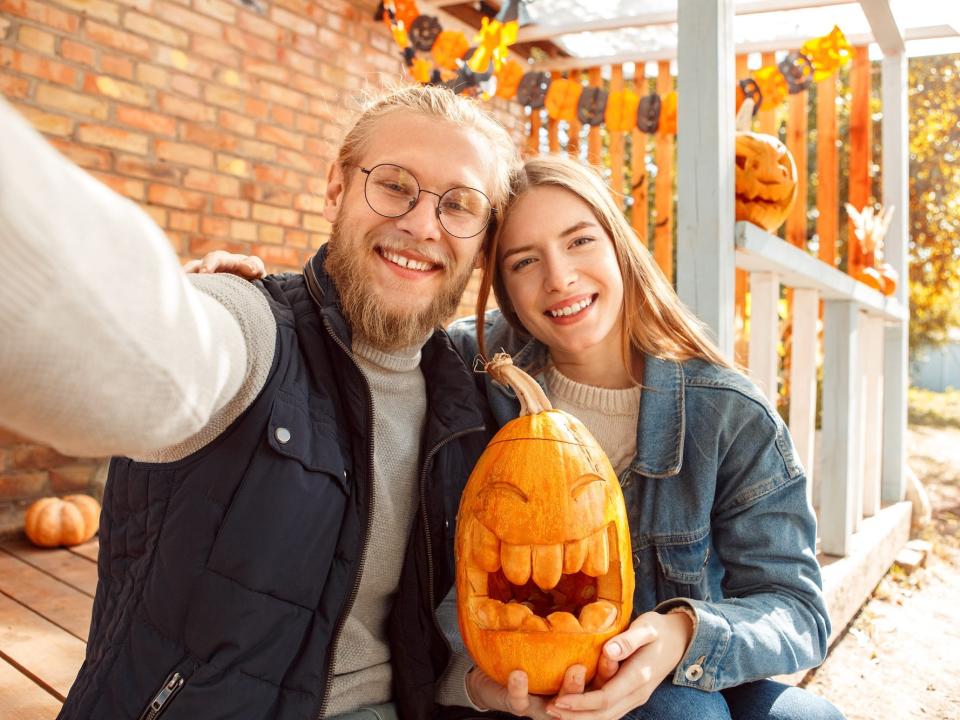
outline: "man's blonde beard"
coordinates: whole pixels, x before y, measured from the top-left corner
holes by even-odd
[[[338,219],[333,225],[325,266],[337,289],[342,310],[355,335],[359,334],[369,343],[378,349],[390,351],[422,344],[434,330],[452,319],[472,273],[472,267],[468,267],[457,277],[450,277],[449,264],[443,271],[447,276],[433,301],[424,310],[414,311],[403,308],[388,308],[383,306],[384,301],[368,287],[369,278],[363,264],[365,251],[376,252],[363,242],[357,243],[344,242],[342,222]]]

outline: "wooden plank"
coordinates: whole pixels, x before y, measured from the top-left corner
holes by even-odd
[[[95,593],[97,582],[97,566],[87,559],[63,549],[37,548],[24,539],[15,539],[0,545],[0,549],[4,550],[21,560],[92,597]]]
[[[92,614],[93,599],[89,596],[39,570],[4,551],[0,551],[0,591],[81,640],[86,641]]]
[[[825,554],[844,556],[849,552],[855,517],[859,515],[860,506],[856,503],[858,477],[862,469],[856,465],[861,438],[858,422],[860,402],[859,311],[856,303],[842,300],[829,300],[825,302],[824,323],[824,355],[822,421],[822,477],[820,483],[820,533],[822,550]]]
[[[5,595],[0,594],[0,656],[18,667],[27,675],[62,701],[65,697],[77,674],[85,655],[85,643],[59,627],[49,622]]]
[[[618,131],[612,132],[608,130],[611,175],[609,184],[615,200],[622,208],[623,204],[624,186],[624,155],[625,133]],[[614,65],[611,69],[610,93],[624,90],[622,65]]]
[[[850,80],[852,97],[850,116],[849,143],[849,202],[858,210],[862,210],[869,201],[870,195],[871,118],[869,103],[870,99],[870,64],[867,46],[854,47]],[[853,225],[851,220],[848,226],[848,272],[855,276],[864,263],[859,244],[855,238]]]
[[[560,148],[559,139],[559,120],[552,118],[548,116],[547,124],[548,146],[550,153],[554,153],[559,152]],[[562,73],[554,70],[551,74],[551,80],[555,81],[562,78]]]
[[[575,115],[575,119],[568,124],[568,135],[567,152],[572,157],[579,157],[580,147],[580,136],[582,127]],[[579,70],[572,70],[569,75],[569,79],[579,82],[581,81],[581,74]]]
[[[649,235],[649,209],[648,186],[649,177],[646,166],[646,157],[648,141],[648,135],[635,128],[632,132],[631,157],[631,167],[633,208],[631,218],[632,227],[642,245],[647,248]],[[634,82],[634,90],[641,99],[648,94],[648,84],[643,69],[643,65],[638,63],[635,71]]]
[[[60,710],[61,701],[10,664],[0,658],[0,716],[6,720],[52,720]]]
[[[588,136],[588,148],[587,159],[588,163],[596,167],[600,166],[602,162],[602,141],[601,130],[598,125],[593,125],[589,127]],[[600,87],[602,84],[601,68],[595,67],[588,70],[588,85],[591,87]]]
[[[673,188],[674,162],[674,137],[658,131],[655,141],[655,161],[657,168],[657,174],[655,188],[655,207],[656,219],[654,227],[654,258],[670,282],[674,280],[673,255],[674,192]],[[669,62],[660,62],[658,66],[657,92],[662,98],[674,90],[674,81],[671,75]]]
[[[738,268],[735,275],[735,313],[734,330],[735,334],[734,347],[734,355],[735,361],[744,365],[748,365],[748,339],[746,333],[746,297],[749,286],[749,276],[747,272]],[[748,64],[748,55],[742,54],[736,56],[736,77],[738,82],[750,76]]]
[[[779,374],[777,348],[780,338],[778,307],[780,295],[780,277],[775,273],[760,272],[751,274],[751,311],[750,318],[749,367],[751,378],[764,393],[774,408],[777,404],[778,382]]]
[[[778,136],[777,119],[777,115],[776,108],[769,107],[769,103],[763,103],[757,117],[757,128],[759,132],[775,136]],[[774,52],[766,52],[762,54],[761,66],[765,67],[777,64]]]
[[[532,157],[539,154],[540,140],[540,132],[542,125],[542,109],[531,109],[529,128],[529,132],[524,152],[524,157]]]
[[[817,324],[819,316],[819,293],[813,289],[794,289],[793,294],[793,316],[789,386],[790,390],[789,405],[789,428],[797,450],[798,458],[806,473],[808,501],[812,503],[812,490],[815,479],[815,429],[817,394],[817,353],[818,347]]]
[[[816,223],[819,244],[818,257],[832,267],[836,265],[839,213],[839,189],[838,182],[839,162],[837,146],[837,111],[836,107],[837,89],[837,77],[833,75],[817,83],[817,206],[819,214]]]
[[[85,558],[93,563],[97,563],[99,551],[99,542],[97,537],[96,537],[87,542],[67,549],[71,552]]]
[[[807,159],[808,127],[807,114],[809,93],[805,91],[790,96],[788,101],[789,113],[787,128],[787,146],[794,158],[797,169],[797,199],[787,219],[786,228],[786,237],[788,242],[796,247],[807,248],[807,184],[808,166]]]

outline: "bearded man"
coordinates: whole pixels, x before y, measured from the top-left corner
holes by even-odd
[[[166,238],[143,212],[61,158],[0,99],[0,264],[7,273],[0,289],[0,424],[72,456],[114,455],[104,497],[97,592],[85,661],[59,716],[65,720],[310,719],[340,715],[421,719],[475,714],[465,694],[466,656],[452,655],[434,614],[451,585],[453,523],[460,491],[488,436],[469,373],[439,325],[453,313],[504,195],[517,152],[504,130],[470,102],[437,88],[404,88],[373,101],[350,130],[329,173],[324,214],[333,224],[331,238],[298,274],[269,277],[256,285],[228,275],[183,275]]]

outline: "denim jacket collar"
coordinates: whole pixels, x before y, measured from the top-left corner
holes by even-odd
[[[636,445],[636,455],[628,470],[654,479],[677,476],[681,468],[684,447],[685,425],[684,378],[682,365],[677,361],[644,356],[644,373]],[[548,354],[546,346],[535,339],[529,339],[513,356],[514,363],[521,368],[542,369],[547,362]],[[544,379],[540,372],[536,379],[543,387]],[[508,387],[503,390],[511,397],[516,397]]]
[[[684,378],[682,365],[676,361],[652,357],[647,354],[644,358],[644,370],[643,389],[641,395],[639,420],[637,428],[636,455],[630,470],[648,477],[663,478],[678,475],[682,463],[685,428]]]

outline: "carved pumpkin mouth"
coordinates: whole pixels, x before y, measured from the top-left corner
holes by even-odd
[[[469,612],[478,628],[489,630],[520,632],[545,632],[596,633],[614,628],[621,611],[621,574],[615,523],[610,523],[584,538],[551,545],[513,545],[503,541],[476,519],[470,530],[473,537],[467,567],[470,595],[468,599]]]

